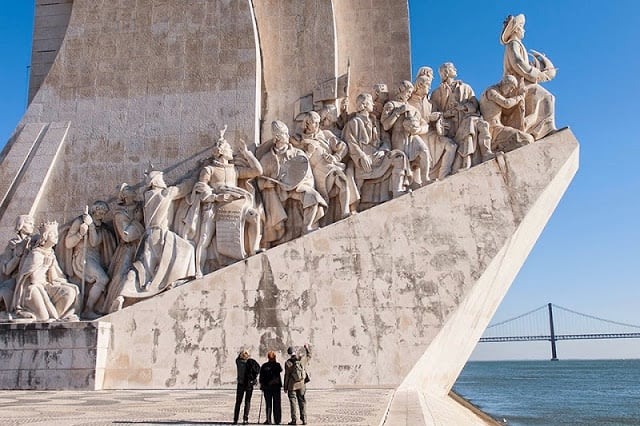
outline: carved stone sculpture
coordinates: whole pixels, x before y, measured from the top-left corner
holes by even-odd
[[[320,117],[320,128],[323,130],[330,131],[336,137],[341,137],[342,130],[337,126],[338,118],[338,112],[337,107],[333,104],[329,103],[321,108],[318,113]]]
[[[138,201],[136,192],[130,185],[123,183],[120,188],[118,196],[118,206],[114,208],[113,223],[116,236],[117,247],[112,257],[108,273],[111,278],[103,304],[102,312],[109,313],[119,310],[123,307],[125,300],[122,293],[127,275],[132,267],[136,251],[140,240],[144,234],[143,215],[142,207]]]
[[[4,253],[0,259],[0,311],[4,311],[3,316],[7,319],[11,319],[9,312],[11,308],[20,264],[22,260],[31,249],[37,239],[37,235],[33,235],[35,230],[33,217],[29,215],[21,215],[16,218],[15,228],[16,234],[8,243]]]
[[[522,41],[525,34],[525,16],[521,14],[516,16],[509,15],[504,22],[500,40],[505,47],[504,56],[504,75],[513,75],[517,79],[519,93],[524,95],[524,103],[522,107],[513,111],[509,116],[502,118],[505,124],[530,134],[537,140],[556,130],[555,123],[555,100],[554,96],[537,83],[549,81],[555,77],[556,70],[552,63],[544,54],[531,50],[533,60],[529,61],[527,51]]]
[[[387,85],[383,83],[378,84],[374,85],[373,90],[374,91],[373,98],[373,113],[372,113],[376,120],[377,124],[377,128],[379,137],[383,144],[388,144],[386,145],[391,146],[391,138],[389,133],[382,127],[381,122],[382,114],[384,109],[384,105],[389,101],[389,94]]]
[[[71,321],[79,319],[75,313],[74,308],[79,292],[78,287],[68,282],[59,265],[53,248],[58,242],[58,222],[47,222],[41,226],[40,237],[35,245],[20,264],[17,282],[12,303],[12,309],[15,321],[40,321],[63,320]]]
[[[359,210],[363,210],[372,206],[396,197],[407,192],[411,173],[406,156],[401,150],[392,150],[388,144],[383,144],[378,135],[376,121],[373,115],[373,100],[371,94],[363,93],[358,96],[356,100],[357,111],[347,123],[343,131],[343,137],[349,148],[350,156],[355,168],[355,178],[361,197]]]
[[[261,238],[260,216],[255,206],[255,194],[239,186],[239,180],[249,180],[261,175],[263,171],[261,164],[242,141],[242,147],[240,154],[246,166],[233,163],[233,152],[229,143],[225,140],[223,131],[214,145],[212,155],[207,164],[200,170],[199,177],[187,199],[190,206],[183,221],[189,230],[187,234],[196,235],[194,240],[196,245],[195,260],[196,276],[200,277],[218,267],[244,258],[259,251]],[[206,267],[208,258],[213,258],[215,265],[211,268]],[[249,244],[245,248],[245,239]]]
[[[534,142],[534,138],[529,134],[505,124],[503,120],[504,116],[514,115],[511,112],[516,109],[522,108],[525,101],[523,94],[518,94],[518,82],[514,76],[507,75],[497,84],[490,87],[481,95],[480,102],[480,109],[484,118],[488,123],[492,141],[491,146],[493,152],[507,152],[517,148]]]
[[[167,289],[174,283],[182,279],[195,275],[195,256],[194,249],[190,242],[172,231],[169,225],[173,223],[174,203],[189,194],[193,186],[193,181],[186,181],[174,186],[169,186],[165,183],[162,171],[152,170],[146,173],[147,183],[147,189],[144,194],[144,210],[145,232],[140,243],[132,269],[128,273],[122,292],[123,296],[135,299],[141,299],[150,297]]]
[[[381,123],[384,130],[391,132],[391,149],[398,150],[404,152],[411,166],[412,174],[411,179],[414,187],[418,187],[427,183],[429,179],[428,174],[430,167],[430,157],[428,147],[422,138],[418,137],[409,137],[412,135],[407,132],[407,126],[404,125],[408,117],[418,113],[408,102],[414,90],[413,84],[408,81],[402,81],[398,89],[398,92],[394,100],[387,102],[384,107],[381,119]]]
[[[105,292],[110,279],[107,271],[116,247],[115,238],[112,231],[103,221],[105,216],[109,211],[108,203],[102,201],[95,201],[90,209],[73,221],[64,239],[64,246],[69,253],[64,257],[69,265],[64,265],[65,273],[70,277],[74,277],[76,282],[80,284],[80,296],[86,299],[82,313],[83,317],[91,320],[101,316],[97,304],[98,300]],[[91,290],[85,292],[89,285]]]
[[[433,70],[431,67],[425,66],[423,66],[419,68],[415,78],[414,84],[416,84],[417,80],[421,77],[426,77],[428,82],[429,87],[430,87],[433,80],[434,75]]]
[[[462,160],[462,168],[466,169],[487,159],[491,158],[490,137],[487,124],[480,115],[478,102],[471,86],[460,80],[456,80],[457,71],[453,63],[448,62],[441,65],[439,69],[441,84],[433,92],[430,99],[435,111],[442,112],[443,116],[446,121],[447,135],[458,143],[458,154]]]
[[[288,127],[283,123],[277,120],[272,123],[272,148],[260,159],[263,169],[263,175],[259,181],[259,186],[261,190],[265,209],[266,220],[263,239],[265,246],[273,246],[317,229],[320,219],[324,216],[327,203],[315,188],[313,175],[308,157],[305,152],[291,145]]]
[[[428,93],[430,88],[431,78],[427,75],[422,75],[416,78],[415,90],[409,99],[408,104],[419,113],[422,120],[422,126],[420,135],[427,145],[431,160],[430,167],[429,179],[442,179],[451,174],[453,165],[458,147],[454,141],[438,130],[443,130],[443,126],[439,128],[442,123],[436,125],[437,121],[442,120],[442,113],[432,111],[432,105],[428,97]]]
[[[315,183],[315,188],[328,203],[328,209],[323,220],[325,224],[331,223],[346,217],[355,212],[359,197],[359,193],[353,175],[353,170],[348,170],[346,166],[342,161],[348,153],[348,148],[346,143],[340,140],[331,132],[320,129],[320,116],[312,110],[305,115],[302,125],[302,132],[297,138],[301,147],[308,155]]]

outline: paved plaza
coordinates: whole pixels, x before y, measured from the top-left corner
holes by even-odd
[[[109,425],[209,425],[232,424],[235,390],[178,390],[56,391],[0,391],[0,417],[2,425],[92,426]],[[394,390],[388,389],[369,389],[365,390],[307,390],[308,425],[380,425]],[[249,424],[257,424],[262,393],[256,389],[253,395]],[[288,400],[283,392],[283,424],[290,420]],[[265,422],[264,404],[260,414],[260,423]]]

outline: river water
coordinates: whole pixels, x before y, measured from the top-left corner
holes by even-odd
[[[640,425],[640,360],[561,360],[556,362],[546,361],[516,361],[468,362],[454,387],[455,391],[493,417],[512,426],[539,425]]]

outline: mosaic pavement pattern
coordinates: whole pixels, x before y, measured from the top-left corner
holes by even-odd
[[[128,391],[96,391],[92,392],[62,391],[0,391],[0,417],[2,425],[92,426],[113,425],[212,425],[231,424],[235,399],[235,390],[152,390]],[[380,425],[394,390],[386,389],[368,389],[364,390],[307,390],[308,425]],[[262,393],[256,390],[253,395],[249,424],[257,424]],[[290,420],[290,414],[288,400],[283,392],[282,408],[284,424]],[[265,421],[264,406],[261,407],[260,424]]]

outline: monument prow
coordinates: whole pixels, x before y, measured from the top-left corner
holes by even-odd
[[[0,260],[0,315],[13,324],[0,324],[0,355],[10,361],[0,366],[0,389],[216,389],[235,385],[234,359],[240,351],[250,350],[256,358],[308,342],[315,355],[309,363],[314,388],[328,389],[377,387],[395,390],[382,424],[483,424],[482,420],[449,395],[454,382],[578,168],[578,143],[569,129],[556,130],[554,96],[540,85],[556,77],[557,69],[548,57],[523,46],[525,15],[507,16],[502,31],[504,76],[477,96],[450,61],[439,66],[440,85],[432,90],[434,69],[422,66],[411,82],[407,0],[373,0],[354,7],[346,0],[301,0],[296,2],[206,1],[164,2],[64,0],[38,3],[29,108],[0,158],[0,238],[10,241]],[[380,31],[371,31],[371,22],[384,23]],[[56,218],[66,225],[59,236]],[[38,235],[34,218],[44,222]],[[75,322],[80,315],[95,322]]]

